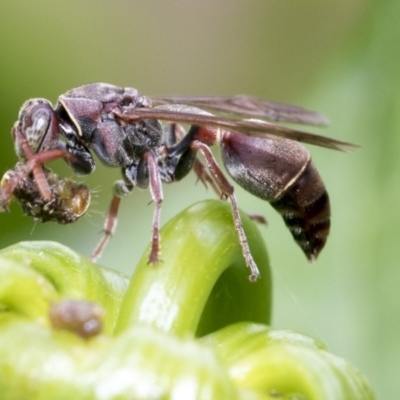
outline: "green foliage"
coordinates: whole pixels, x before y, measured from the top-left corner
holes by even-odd
[[[147,265],[148,251],[144,255],[129,282],[121,275],[94,265],[72,250],[53,242],[25,242],[0,250],[0,390],[3,400],[48,399],[179,399],[183,398],[210,399],[256,399],[267,398],[349,400],[373,400],[373,394],[363,376],[351,365],[327,352],[322,344],[302,335],[291,332],[271,330],[268,326],[271,306],[271,287],[268,258],[262,239],[253,223],[243,215],[245,228],[253,254],[261,273],[261,279],[256,283],[249,282],[245,265],[227,204],[219,201],[207,201],[190,207],[171,220],[161,231],[165,248],[165,260],[155,267]],[[83,338],[70,313],[61,316],[67,325],[55,326],[49,312],[53,304],[72,299],[95,303],[103,309],[103,333]],[[89,317],[83,324],[92,323]]]

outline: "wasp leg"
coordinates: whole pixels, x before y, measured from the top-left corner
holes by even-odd
[[[117,218],[121,197],[115,194],[113,196],[107,213],[102,232],[103,234],[100,240],[97,244],[90,258],[91,262],[95,263],[101,256],[109,240],[115,231],[117,226]]]
[[[175,151],[180,157],[175,172],[175,176],[177,180],[182,179],[192,168],[197,156],[198,150],[204,156],[208,170],[209,170],[222,195],[221,197],[226,199],[229,197],[232,209],[234,223],[239,239],[247,266],[250,268],[251,272],[249,279],[252,281],[256,281],[260,274],[257,266],[251,254],[247,239],[243,227],[233,186],[229,182],[218,165],[208,145],[197,139],[201,139],[205,138],[207,143],[213,144],[217,142],[215,131],[202,127],[192,126],[188,133],[182,141],[178,143],[175,149],[171,151],[171,156],[176,156]],[[212,135],[215,135],[215,139],[212,141]]]
[[[207,190],[209,186],[210,186],[220,199],[222,197],[222,193],[220,189],[211,176],[206,167],[200,160],[196,157],[193,162],[192,167],[188,170],[193,169],[197,177],[197,181],[201,181]],[[165,141],[168,147],[176,145],[178,140],[182,140],[186,136],[186,132],[184,128],[180,125],[175,123],[170,123],[165,126],[164,131],[165,137]]]
[[[20,129],[15,129],[15,138],[19,143],[24,153],[25,159],[27,160],[26,165],[25,176],[32,172],[35,178],[35,180],[43,197],[47,200],[51,200],[51,191],[44,173],[41,167],[44,163],[61,158],[67,160],[71,157],[61,145],[59,149],[49,150],[37,153],[33,153],[24,134],[22,133]],[[13,187],[8,190],[12,191],[19,182],[15,182]]]
[[[153,153],[149,152],[144,154],[143,159],[139,164],[139,166],[135,165],[125,171],[126,181],[117,181],[114,185],[114,195],[112,199],[108,210],[103,228],[103,234],[95,248],[90,258],[92,262],[96,262],[101,256],[109,240],[115,231],[118,223],[118,213],[121,197],[128,194],[134,189],[134,185],[130,182],[129,177],[138,184],[136,185],[142,188],[150,186],[151,197],[155,204],[155,210],[153,220],[152,231],[151,250],[149,258],[149,263],[155,264],[159,261],[158,257],[160,246],[160,222],[161,206],[163,199],[161,180],[156,159]]]
[[[158,165],[155,156],[152,152],[144,153],[144,162],[148,169],[149,183],[150,190],[152,199],[154,201],[155,205],[152,228],[152,232],[151,249],[149,257],[149,263],[156,264],[159,260],[158,256],[160,251],[160,233],[159,235],[160,225],[161,206],[163,199],[163,195],[161,179]]]
[[[224,195],[225,196],[229,197],[231,205],[235,227],[239,237],[239,241],[242,247],[243,255],[247,265],[251,269],[251,274],[249,277],[250,281],[256,281],[260,274],[257,266],[251,254],[247,239],[243,227],[233,186],[228,181],[216,161],[209,147],[200,141],[194,141],[191,146],[194,149],[200,151],[206,160],[207,166]]]
[[[263,215],[259,214],[255,214],[251,213],[252,214],[247,213],[246,214],[249,218],[250,219],[255,222],[261,225],[268,225],[267,220]]]
[[[193,169],[196,175],[206,188],[210,185],[219,198],[223,199],[224,195],[219,186],[215,181],[205,165],[201,161],[196,155],[195,159],[191,154],[190,147],[191,146],[187,145],[188,148],[182,152],[182,162],[175,174],[176,176],[176,180],[181,180],[191,168]],[[214,129],[206,127],[192,126],[187,134],[186,134],[184,129],[179,125],[175,123],[171,123],[166,126],[167,131],[172,137],[182,139],[186,136],[196,141],[196,137],[201,142],[206,138],[206,143],[213,144],[218,141],[219,134]],[[260,224],[267,225],[267,221],[264,216],[257,214],[247,214],[250,219]],[[177,148],[182,145],[176,143],[176,138],[175,141],[170,143]],[[186,137],[183,142],[189,143]],[[172,154],[174,153],[175,149],[173,149]],[[186,157],[187,161],[183,161]],[[168,132],[173,131],[173,134]]]
[[[50,150],[42,153],[32,154],[32,156],[27,163],[22,165],[17,174],[13,175],[11,179],[9,179],[9,171],[5,173],[1,182],[1,192],[0,207],[3,209],[7,209],[8,205],[13,197],[14,191],[18,184],[32,172],[41,195],[47,200],[51,200],[51,191],[48,183],[42,168],[42,165],[47,162],[60,158],[64,158],[67,156],[64,150]]]

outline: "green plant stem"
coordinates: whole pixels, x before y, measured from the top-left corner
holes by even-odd
[[[261,272],[261,278],[253,284],[248,279],[250,272],[246,266],[233,223],[230,205],[220,201],[205,201],[189,207],[167,223],[161,231],[162,261],[156,266],[148,266],[148,249],[144,254],[133,275],[122,305],[116,329],[119,334],[129,327],[139,324],[146,324],[179,336],[192,335],[196,332],[200,336],[231,323],[244,320],[269,324],[271,303],[271,282],[268,258],[264,244],[257,227],[242,213],[243,223],[253,256]]]

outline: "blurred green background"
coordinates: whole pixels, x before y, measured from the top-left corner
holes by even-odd
[[[137,88],[144,94],[230,95],[243,93],[314,109],[327,115],[333,124],[327,129],[313,131],[360,144],[362,148],[351,155],[310,146],[310,150],[329,191],[333,213],[331,236],[317,263],[311,267],[293,241],[280,218],[267,204],[237,188],[241,208],[249,212],[265,214],[269,227],[260,227],[269,249],[274,275],[274,326],[302,331],[325,342],[333,352],[351,361],[369,378],[379,398],[398,398],[400,370],[400,275],[399,260],[400,216],[400,156],[400,1],[339,0],[332,2],[290,0],[200,1],[13,1],[0,1],[0,122],[1,174],[16,162],[9,132],[22,103],[30,97],[45,97],[54,102],[66,90],[86,83],[100,81]],[[15,203],[10,213],[0,215],[0,246],[4,247],[20,240],[54,239],[88,256],[99,236],[114,180],[119,179],[119,171],[105,168],[98,163],[96,172],[85,181],[94,191],[94,199],[88,216],[72,226],[39,225],[23,215]],[[122,203],[119,227],[103,257],[102,264],[130,273],[149,240],[153,209],[148,191],[136,191]],[[163,222],[187,206],[201,199],[212,197],[192,175],[184,181],[164,188]],[[59,161],[52,166],[65,176],[73,176]]]

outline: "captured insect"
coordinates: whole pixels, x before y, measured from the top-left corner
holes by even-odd
[[[269,202],[281,215],[296,241],[310,261],[314,260],[325,245],[330,230],[330,205],[327,191],[307,151],[299,142],[345,151],[354,150],[356,145],[289,128],[275,123],[284,122],[319,126],[327,125],[327,119],[320,114],[294,106],[271,102],[248,96],[222,97],[145,97],[134,88],[123,88],[103,83],[94,83],[75,88],[60,96],[55,107],[46,99],[31,99],[24,103],[12,131],[17,156],[24,167],[19,181],[3,179],[0,206],[5,209],[16,187],[24,187],[22,181],[27,178],[38,185],[34,190],[29,183],[26,192],[37,192],[42,200],[51,201],[54,196],[54,184],[42,164],[54,159],[63,158],[77,175],[85,175],[94,172],[95,163],[91,150],[105,166],[121,168],[123,178],[113,185],[113,195],[104,226],[104,233],[92,255],[93,262],[99,258],[108,240],[116,228],[120,198],[136,188],[149,188],[155,206],[149,263],[157,263],[160,249],[160,215],[163,198],[162,182],[169,183],[182,180],[193,168],[203,183],[212,185],[222,198],[230,200],[235,225],[246,263],[251,271],[250,280],[256,280],[260,274],[251,254],[243,228],[233,188],[218,165],[210,149],[211,145],[220,145],[224,166],[231,177],[247,191]],[[205,165],[197,158],[199,153],[204,157]],[[190,125],[187,133],[180,124]],[[18,195],[19,199],[24,198],[24,193]],[[210,111],[219,113],[214,116]],[[29,209],[28,214],[35,216]]]
[[[9,202],[14,198],[20,205],[24,213],[29,216],[40,222],[55,221],[62,224],[66,224],[74,222],[86,212],[90,204],[91,197],[91,193],[87,186],[81,183],[77,183],[70,179],[62,178],[49,169],[43,167],[42,170],[50,191],[50,198],[45,198],[41,192],[34,178],[33,174],[27,170],[27,165],[19,162],[16,166],[5,173],[0,184],[1,195],[0,200],[2,208],[6,208]]]

